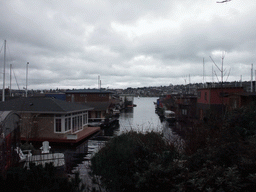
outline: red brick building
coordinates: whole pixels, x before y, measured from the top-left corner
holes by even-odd
[[[221,115],[226,109],[227,104],[228,106],[229,100],[228,96],[237,93],[244,93],[244,91],[243,87],[220,87],[214,88],[210,87],[212,88],[206,88],[198,89],[197,106],[197,114],[200,119],[201,119],[211,112],[212,113]]]
[[[90,125],[92,125],[95,123],[102,123],[105,119],[107,115],[111,115],[112,112],[115,107],[116,102],[117,101],[112,99],[111,95],[113,94],[112,92],[100,89],[79,89],[75,90],[69,90],[65,92],[66,96],[66,102],[82,103],[86,104],[91,107],[93,108],[93,109],[89,111],[88,116],[89,114],[89,118],[88,120]]]
[[[243,106],[247,106],[251,104],[252,102],[256,102],[256,94],[255,92],[251,93],[253,92],[241,92],[243,93],[238,93],[229,95],[228,98],[228,109],[231,110],[243,107]]]
[[[66,94],[66,101],[69,102],[83,103],[92,102],[108,102],[111,100],[111,96],[112,92],[99,89],[78,89],[76,90],[69,90],[65,92]]]

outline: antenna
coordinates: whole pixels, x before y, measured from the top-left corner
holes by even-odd
[[[100,75],[98,75],[98,89],[100,89]]]
[[[225,57],[223,52],[221,59],[222,59],[221,66],[221,68],[219,68],[212,58],[213,57],[209,56],[214,64],[221,73],[221,83],[223,83],[223,71],[224,73],[223,66],[223,61]]]
[[[221,96],[222,107],[221,105],[222,111],[222,115],[224,118],[223,114],[224,116],[224,109],[223,104],[224,106],[223,90],[223,67],[224,53],[222,53],[222,55],[221,60],[222,60],[221,64],[221,68],[219,68],[211,57],[212,56],[209,56],[214,64],[221,73],[221,92],[222,98]],[[217,75],[215,71],[216,77]]]

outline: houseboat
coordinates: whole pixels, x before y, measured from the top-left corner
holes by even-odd
[[[166,121],[170,123],[174,123],[176,120],[175,112],[174,111],[166,110],[164,113],[164,117]]]

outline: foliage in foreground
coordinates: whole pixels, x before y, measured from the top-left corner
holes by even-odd
[[[23,192],[34,192],[38,191],[45,192],[76,192],[83,191],[84,186],[80,184],[80,179],[78,173],[76,173],[74,178],[70,180],[66,177],[56,175],[56,168],[51,164],[45,164],[45,168],[41,165],[36,166],[35,164],[30,164],[29,169],[25,168],[18,168],[20,167],[11,168],[8,170],[5,178],[0,177],[0,181],[1,191],[6,192],[12,192],[16,191]]]
[[[169,162],[178,157],[178,153],[176,152],[174,147],[165,143],[160,134],[152,132],[146,134],[138,133],[131,131],[114,138],[92,158],[92,168],[93,174],[101,176],[101,179],[111,191],[142,191],[142,189],[149,189],[153,187],[159,190],[164,190],[164,185],[162,184],[168,185],[169,181],[165,179],[169,171]]]
[[[114,138],[92,158],[92,171],[94,175],[100,176],[102,181],[110,191],[222,191],[256,191],[256,115],[255,106],[246,108],[228,114],[224,120],[220,120],[212,115],[206,123],[194,127],[191,131],[187,131],[185,139],[184,151],[178,153],[173,145],[167,144],[162,138],[160,134],[151,132],[145,134],[133,132],[128,132]]]

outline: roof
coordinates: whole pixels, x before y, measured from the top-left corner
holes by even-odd
[[[11,111],[0,111],[0,123],[2,123],[8,115],[12,113]]]
[[[229,86],[230,87],[224,86],[222,87],[212,87],[200,88],[197,90],[220,90],[224,89],[222,90],[234,89],[238,89],[242,90],[245,88],[241,87]]]
[[[39,97],[31,97],[25,98],[27,97],[22,97],[20,98],[14,99],[3,102],[0,102],[0,111],[4,111],[13,110],[19,112],[41,113],[60,113],[75,112],[87,110],[92,110],[92,108],[87,106],[87,105],[75,103],[72,103],[57,99],[46,97],[45,98]]]
[[[109,94],[113,93],[110,91],[99,89],[75,89],[73,90],[68,90],[64,93],[70,94],[68,93],[81,93],[85,94],[92,93],[102,93]]]
[[[6,136],[10,134],[13,131],[18,128],[19,120],[20,119],[19,115],[11,111],[0,111],[0,145],[2,144]]]

